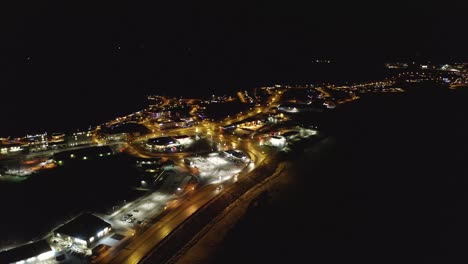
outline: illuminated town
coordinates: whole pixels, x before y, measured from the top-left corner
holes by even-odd
[[[115,183],[111,180],[95,183],[101,188],[110,188],[114,185],[124,185],[116,188],[115,196],[84,210],[57,209],[56,218],[34,234],[24,233],[14,239],[10,238],[1,244],[0,263],[161,263],[169,259],[188,242],[189,238],[232,203],[272,176],[282,160],[291,159],[308,147],[328,137],[323,121],[329,114],[348,104],[353,104],[369,94],[381,94],[412,93],[417,83],[431,83],[446,91],[464,89],[468,84],[468,64],[442,65],[423,64],[413,68],[411,62],[385,64],[391,72],[386,79],[359,83],[325,83],[294,85],[280,84],[205,98],[190,98],[149,95],[147,108],[72,132],[49,131],[39,134],[0,138],[0,181],[19,184],[33,180],[40,183],[42,177],[65,177],[77,170],[83,173],[105,163],[104,169],[97,169],[97,174],[117,173],[107,168],[123,166],[132,172],[129,181]],[[133,195],[119,195],[126,189],[132,190]],[[87,196],[85,189],[81,195]]]
[[[308,263],[331,264],[414,264],[467,263],[468,211],[468,36],[466,32],[467,1],[315,1],[305,0],[283,1],[94,1],[24,0],[3,2],[1,30],[0,59],[0,264],[285,264]]]

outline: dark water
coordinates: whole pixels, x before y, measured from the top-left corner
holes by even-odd
[[[334,143],[293,161],[295,165],[289,170],[287,184],[274,186],[232,231],[215,257],[214,263],[349,263],[466,263],[468,258],[465,254],[468,216],[466,209],[468,202],[467,160],[468,146],[466,121],[468,110],[464,102],[468,97],[465,91],[447,92],[423,93],[392,96],[376,96],[368,98],[340,110],[329,123],[330,135]]]

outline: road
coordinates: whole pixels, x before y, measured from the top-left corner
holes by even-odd
[[[188,196],[181,201],[178,206],[166,212],[158,221],[143,232],[136,234],[114,248],[101,255],[95,262],[100,263],[138,263],[144,258],[159,244],[166,238],[177,228],[181,226],[191,216],[201,208],[207,204],[222,191],[216,184],[210,184],[202,187],[196,192]],[[223,134],[218,128],[220,125],[212,122],[205,122],[198,126],[171,130],[170,135],[199,135],[203,134],[210,135],[213,142],[222,142],[230,147],[244,151],[250,158],[251,162],[235,177],[229,182],[223,183],[223,185],[236,182],[239,178],[243,178],[264,160],[268,153],[259,149],[258,145],[252,142],[252,140],[243,138],[230,134]],[[170,156],[177,159],[178,164],[183,157],[194,154],[190,153],[174,153],[169,155],[166,153],[154,153],[145,151],[141,146],[141,142],[158,134],[153,134],[135,138],[131,145],[130,150],[133,156],[148,157]],[[252,109],[253,111],[227,120],[222,123],[236,122],[264,111],[260,109]]]
[[[208,202],[219,193],[215,185],[207,185],[191,196],[186,197],[183,202],[181,202],[179,206],[170,211],[156,223],[148,229],[123,243],[117,246],[114,250],[110,251],[106,254],[101,256],[96,263],[137,263],[141,260],[158,244],[164,239],[176,228],[181,224],[189,217]]]
[[[235,149],[241,150],[249,156],[250,160],[243,168],[236,169],[236,173],[219,182],[213,181],[205,181],[203,185],[194,192],[188,194],[178,199],[174,206],[161,208],[165,202],[151,203],[150,198],[145,198],[132,204],[132,208],[126,208],[112,216],[100,217],[117,222],[113,233],[121,233],[126,237],[92,261],[96,263],[138,263],[176,229],[182,227],[187,220],[202,207],[206,206],[228,186],[247,176],[255,167],[261,163],[268,154],[263,151],[249,138],[242,138],[238,136],[223,132],[219,127],[237,122],[264,112],[268,108],[256,107],[232,117],[227,118],[221,122],[205,121],[196,126],[161,131],[154,129],[154,134],[134,138],[127,145],[126,151],[136,157],[167,157],[175,159],[176,164],[185,166],[182,161],[185,156],[194,156],[194,153],[187,152],[173,153],[156,153],[146,151],[141,143],[146,141],[150,137],[170,135],[193,135],[207,139],[211,143],[212,147],[219,146],[220,150]],[[147,218],[154,214],[154,221],[150,221],[144,226],[132,226],[121,220],[122,215],[137,209],[135,213],[139,218]],[[49,157],[57,152],[72,149],[68,148],[59,151],[53,150],[33,154],[25,158]],[[215,174],[230,172],[227,168],[218,168],[212,171],[220,173],[211,173],[211,178],[217,178]],[[105,145],[122,144],[122,142],[115,142]],[[164,100],[164,104],[169,104],[168,100]],[[89,146],[81,146],[74,149]]]
[[[156,223],[140,234],[135,234],[135,236],[120,244],[100,257],[95,263],[138,263],[146,256],[173,231],[185,222],[191,216],[201,208],[209,203],[215,197],[222,192],[216,184],[210,184],[202,187],[196,192],[182,199],[178,206],[168,212],[159,219]],[[255,166],[246,166],[244,170],[240,173],[238,177],[233,177],[231,182],[224,182],[222,186],[227,186],[246,176]],[[253,162],[260,162],[260,159],[257,159]]]
[[[137,263],[144,257],[176,228],[200,208],[206,204],[220,192],[215,184],[210,184],[202,187],[196,192],[185,199],[182,199],[178,206],[162,214],[160,220],[141,233],[137,232],[131,237],[99,256],[99,258],[94,260],[97,263]],[[215,146],[214,142],[220,142],[229,149],[234,148],[244,151],[250,158],[251,162],[235,177],[231,183],[251,172],[266,157],[267,153],[258,149],[258,146],[249,139],[241,138],[231,134],[222,134],[219,125],[213,122],[203,122],[200,126],[180,128],[169,131],[164,131],[134,138],[127,150],[131,155],[141,157],[169,157],[175,160],[176,164],[181,165],[181,161],[184,157],[193,155],[193,153],[186,152],[174,153],[158,153],[146,151],[141,143],[152,137],[166,135],[210,135],[210,139]],[[250,112],[227,120],[224,122],[236,122],[262,112],[256,108],[254,112]]]

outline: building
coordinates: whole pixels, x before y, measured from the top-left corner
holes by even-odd
[[[180,144],[184,145],[188,145],[194,142],[193,141],[193,140],[191,136],[187,135],[178,135],[180,136],[176,136],[172,137],[175,138]]]
[[[160,129],[162,130],[176,128],[183,127],[187,127],[187,123],[185,121],[177,120],[166,120],[158,123]]]
[[[67,143],[69,147],[81,145],[92,144],[94,143],[92,131],[81,131],[79,132],[74,132],[70,134],[68,134],[65,138]]]
[[[85,213],[79,216],[70,221],[58,228],[53,232],[55,236],[73,243],[90,248],[96,245],[99,239],[100,239],[109,233],[112,229],[111,224],[92,214]]]
[[[136,167],[142,170],[142,171],[153,172],[157,170],[163,166],[163,159],[159,157],[155,157],[157,158],[137,158],[135,159],[136,163]]]
[[[65,140],[65,133],[53,133],[49,136],[48,141],[48,148],[51,149],[55,149],[66,148],[67,146],[67,144]]]
[[[126,133],[117,133],[115,134],[109,134],[105,136],[105,140],[108,142],[126,142],[128,139],[128,134]]]
[[[169,136],[165,137],[160,137],[147,139],[146,148],[151,151],[162,152],[174,152],[178,151],[181,146],[180,142],[174,138]]]
[[[25,150],[25,148],[23,144],[19,143],[0,143],[0,155],[15,154],[15,153],[20,154],[24,152]]]
[[[47,241],[45,239],[27,244],[8,250],[0,252],[0,263],[13,263],[17,264],[24,263],[29,263],[49,260],[55,256],[55,251],[51,247]]]
[[[27,135],[24,139],[24,141],[26,141],[28,145],[29,151],[33,152],[38,151],[42,151],[47,149],[48,145],[48,138],[47,133],[43,133],[45,134]]]
[[[266,145],[282,148],[286,146],[286,138],[282,136],[278,135],[274,135],[270,136],[261,141],[261,145]]]

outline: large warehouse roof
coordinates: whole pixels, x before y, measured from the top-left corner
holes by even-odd
[[[40,255],[40,254],[48,252],[52,250],[50,246],[46,240],[40,240],[35,242],[27,244],[8,250],[0,252],[0,263],[12,263],[27,259],[33,257]]]
[[[56,229],[55,232],[56,233],[64,234],[72,237],[77,238],[84,240],[88,240],[91,237],[95,236],[99,232],[103,231],[107,227],[111,228],[111,224],[94,215],[90,214],[82,214],[69,222]]]

